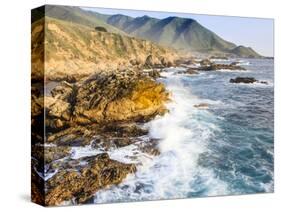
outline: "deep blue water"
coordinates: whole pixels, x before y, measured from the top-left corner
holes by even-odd
[[[199,165],[213,169],[218,178],[227,183],[229,189],[231,194],[247,194],[261,192],[273,192],[273,176],[274,158],[273,154],[274,150],[274,83],[274,75],[273,60],[247,60],[251,63],[244,67],[250,71],[244,72],[215,72],[205,73],[204,76],[189,78],[184,79],[184,84],[192,89],[192,93],[202,98],[218,101],[222,103],[210,108],[211,112],[220,119],[216,120],[216,124],[221,130],[211,137],[208,147],[208,151],[201,155]],[[237,77],[238,76],[247,76],[254,77],[258,80],[267,81],[269,85],[256,84],[252,85],[240,84],[230,84],[228,79]]]
[[[152,156],[140,151],[137,144],[132,145],[117,149],[113,149],[108,152],[111,158],[123,162],[136,163],[138,168],[136,173],[128,176],[122,184],[99,191],[93,198],[93,202],[98,203],[181,198],[226,195],[248,194],[264,192],[273,192],[274,186],[273,171],[274,163],[274,71],[273,60],[249,60],[243,59],[247,72],[237,71],[223,71],[203,72],[198,75],[191,76],[183,74],[174,74],[180,68],[172,68],[161,74],[167,78],[161,80],[172,94],[171,102],[167,104],[169,111],[165,116],[159,117],[145,125],[149,130],[149,135],[140,139],[140,142],[149,142],[149,138],[155,138],[159,140],[158,146],[161,152],[160,156]],[[267,81],[267,85],[258,83],[250,84],[233,84],[228,81],[238,76],[245,76],[254,77],[258,80]],[[210,104],[208,108],[197,108],[193,106],[202,103]]]

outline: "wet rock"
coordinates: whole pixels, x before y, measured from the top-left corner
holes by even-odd
[[[230,64],[230,65],[235,66],[239,64],[240,63],[236,61],[231,63]]]
[[[49,146],[37,145],[32,147],[32,156],[36,158],[39,161],[44,161],[44,163],[49,163],[55,160],[57,160],[68,156],[70,152],[71,148],[70,147],[56,146]]]
[[[148,72],[148,75],[154,79],[156,79],[160,77],[161,77],[160,72],[158,70],[154,69],[152,71]]]
[[[182,59],[177,59],[175,62],[175,66],[186,67],[188,67],[192,65],[196,65],[197,63],[195,59],[193,58],[180,58]]]
[[[101,148],[105,150],[109,150],[111,148],[118,148],[126,146],[134,143],[138,141],[138,137],[149,134],[147,130],[140,127],[133,123],[115,123],[111,124],[108,124],[102,127],[98,130],[97,134],[94,138],[92,143],[92,147],[100,149]]]
[[[194,107],[199,108],[205,109],[209,108],[209,104],[207,103],[199,103],[201,104],[194,105]]]
[[[103,153],[98,155],[90,157],[83,158],[79,159],[87,163],[80,163],[73,166],[72,169],[64,170],[59,171],[56,175],[47,181],[46,186],[47,191],[46,200],[46,205],[59,205],[64,201],[68,201],[70,200],[75,201],[78,205],[90,199],[98,190],[107,186],[118,184],[124,179],[127,175],[136,171],[136,166],[133,164],[126,164],[113,160],[109,158],[108,154]],[[80,165],[85,164],[87,165]]]
[[[197,68],[195,68],[195,70],[204,71],[210,71],[223,70],[221,69],[228,70],[246,70],[246,69],[240,66],[235,65],[221,64],[210,63],[210,64],[206,66],[202,66]]]
[[[89,145],[91,140],[96,133],[96,128],[93,124],[93,126],[86,127],[82,126],[74,126],[60,131],[56,133],[51,133],[47,134],[47,141],[45,142],[55,144],[59,146],[82,146]]]
[[[200,73],[193,69],[188,69],[186,70],[177,72],[178,74],[182,74],[195,75],[199,74]]]
[[[138,146],[142,152],[144,152],[150,155],[151,155],[155,156],[160,155],[160,151],[158,145],[159,143],[159,139],[149,139],[148,141],[139,143]]]
[[[230,81],[228,82],[233,83],[245,83],[249,84],[247,83],[253,83],[258,81],[254,78],[252,77],[237,77],[234,79],[230,79]]]
[[[149,132],[147,130],[143,129],[135,124],[131,123],[123,123],[125,124],[119,123],[112,123],[104,126],[103,126],[99,132],[103,134],[108,134],[112,136],[121,137],[136,137],[145,135]]]
[[[209,59],[204,59],[200,61],[200,65],[203,66],[209,66],[213,64]]]
[[[164,57],[162,58],[161,59],[161,64],[165,67],[172,67],[173,65],[173,61],[170,60]]]
[[[224,56],[211,56],[210,59],[221,60],[228,60],[228,58]]]

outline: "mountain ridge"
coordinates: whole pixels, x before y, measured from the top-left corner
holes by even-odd
[[[133,17],[121,14],[116,14],[112,15],[104,14],[82,8],[66,6],[61,6],[45,5],[45,12],[46,16],[70,22],[84,25],[93,28],[98,27],[102,27],[109,32],[116,33],[122,35],[134,37],[147,40],[166,47],[173,48],[180,51],[187,52],[195,52],[217,55],[243,57],[259,58],[263,57],[251,48],[235,44],[225,40],[193,19],[174,16],[161,19],[151,17],[146,15],[139,17]]]
[[[134,18],[126,15],[116,14],[108,17],[105,21],[109,24],[124,31],[130,35],[150,40],[157,43],[178,49],[202,52],[219,53],[234,54],[237,56],[258,57],[256,58],[263,57],[251,48],[240,45],[237,45],[232,42],[226,41],[215,33],[203,26],[194,19],[177,17],[178,16],[172,16],[162,19],[154,18],[146,15]],[[95,16],[101,13],[99,13],[92,11]],[[168,33],[165,32],[165,27],[167,28]],[[114,19],[117,15],[119,19]],[[169,24],[174,24],[174,26],[169,26]],[[119,24],[121,20],[123,24]],[[174,31],[175,35],[171,35]],[[163,35],[160,34],[164,31]],[[159,28],[160,25],[161,31]],[[166,35],[170,33],[170,35]],[[168,38],[168,40],[164,40]]]

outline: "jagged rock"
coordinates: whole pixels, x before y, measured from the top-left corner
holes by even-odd
[[[117,148],[126,146],[134,143],[138,141],[138,137],[148,134],[148,131],[138,126],[134,123],[121,123],[117,124],[115,123],[111,123],[100,127],[97,131],[97,136],[95,136],[92,143],[92,147],[97,148],[101,148],[105,150],[109,150],[111,148]]]
[[[248,83],[246,84],[251,83],[258,82],[255,78],[251,77],[237,77],[234,79],[230,79],[230,83]]]
[[[82,146],[89,145],[92,138],[96,133],[96,128],[98,128],[94,125],[88,126],[89,127],[82,126],[76,125],[78,126],[73,126],[55,133],[51,133],[50,136],[47,132],[47,138],[46,142],[55,144],[58,146]]]
[[[83,124],[94,122],[96,123],[118,121],[139,120],[165,112],[164,102],[168,100],[168,94],[163,85],[141,75],[137,72],[132,71],[128,72],[110,73],[105,73],[94,75],[83,83],[78,89],[74,114],[77,122]]]
[[[44,161],[44,163],[49,163],[55,160],[57,160],[65,157],[69,155],[71,149],[69,148],[71,147],[57,146],[48,146],[38,145],[34,145],[32,149],[32,156],[38,160],[39,161]]]
[[[64,128],[68,126],[69,124],[71,113],[71,107],[70,103],[67,102],[59,99],[57,98],[50,97],[46,97],[44,98],[44,102],[46,117],[45,124],[47,128],[53,129],[55,130]]]
[[[53,98],[59,99],[64,101],[68,101],[73,91],[73,87],[75,86],[65,81],[63,81],[53,89],[51,90],[51,94]]]
[[[136,166],[133,164],[126,164],[110,159],[107,153],[103,153],[98,155],[79,159],[79,161],[83,161],[85,163],[71,163],[71,160],[68,164],[72,169],[66,169],[60,170],[57,174],[47,181],[46,186],[47,191],[46,200],[46,204],[50,206],[53,205],[58,205],[65,201],[72,200],[79,204],[84,202],[91,198],[99,189],[112,185],[121,183],[122,181],[127,175],[136,171]],[[85,164],[87,165],[80,165]]]

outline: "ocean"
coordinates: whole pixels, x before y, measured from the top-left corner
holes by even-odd
[[[92,200],[95,203],[119,202],[199,197],[261,193],[274,191],[274,60],[268,59],[239,59],[239,65],[245,67],[248,71],[233,71],[225,70],[219,71],[201,72],[197,75],[177,74],[182,68],[170,68],[161,73],[164,78],[160,79],[171,93],[171,101],[166,105],[170,112],[161,117],[157,117],[144,126],[149,130],[149,135],[141,137],[141,142],[148,142],[149,138],[157,139],[160,155],[152,156],[140,151],[138,147],[134,144],[121,148],[113,149],[108,152],[111,158],[126,163],[136,163],[138,168],[136,173],[128,176],[121,184],[104,189],[96,193]],[[257,83],[249,84],[242,84],[229,83],[230,78],[252,76],[258,80],[268,82],[268,84]],[[85,149],[81,149],[75,156],[85,155]],[[203,103],[209,108],[193,107]],[[232,59],[227,61],[216,61],[220,63],[232,63]],[[88,149],[87,151],[92,153],[94,149]],[[94,150],[99,154],[99,150]]]

